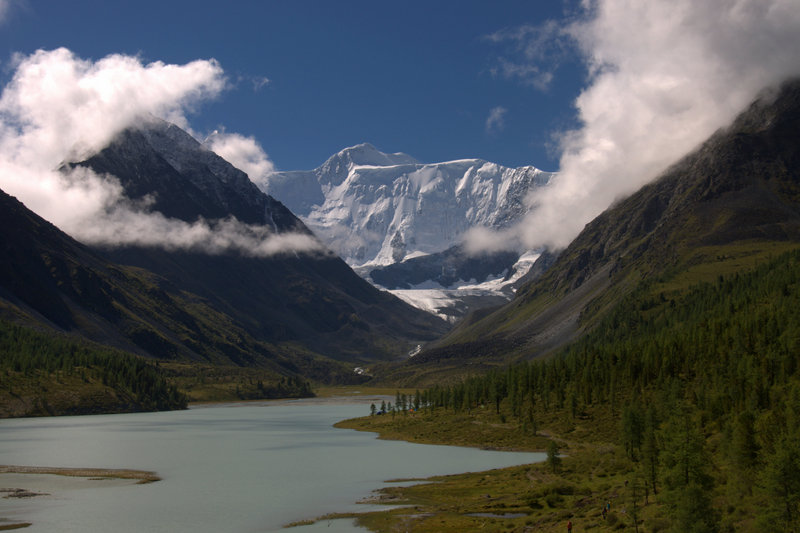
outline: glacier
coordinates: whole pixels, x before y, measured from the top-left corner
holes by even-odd
[[[534,189],[548,184],[555,174],[529,166],[511,168],[480,159],[465,159],[436,163],[423,163],[404,153],[383,153],[368,142],[340,150],[315,170],[274,172],[258,184],[264,192],[279,200],[301,219],[313,232],[357,272],[374,283],[371,272],[432,255],[445,253],[461,245],[465,232],[476,227],[504,229],[519,221],[527,211],[525,198]],[[478,305],[482,294],[486,303],[497,303],[497,297],[510,298],[509,289],[530,264],[530,255],[520,261],[510,261],[503,275],[485,273],[474,279],[457,280],[446,285],[428,283],[422,288],[417,280],[414,288],[386,287],[408,302],[453,320]],[[521,258],[527,251],[519,250],[515,258]]]

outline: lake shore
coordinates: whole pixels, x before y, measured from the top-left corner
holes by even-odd
[[[581,428],[567,420],[553,415],[540,418],[543,426],[535,431],[525,431],[509,416],[498,415],[494,409],[480,408],[470,413],[439,410],[362,417],[338,422],[335,427],[378,433],[380,439],[512,451],[544,451],[552,440],[558,444],[560,460],[556,469],[542,457],[542,462],[498,469],[443,476],[432,476],[409,486],[383,487],[376,491],[372,501],[390,505],[394,508],[376,511],[332,513],[319,520],[353,518],[359,526],[377,532],[408,530],[423,533],[443,533],[481,530],[519,532],[543,531],[556,533],[563,530],[568,519],[580,525],[582,530],[613,531],[627,519],[628,482],[630,466],[621,449],[610,442],[592,425]],[[614,504],[614,511],[605,519],[600,511],[606,501]],[[657,506],[652,504],[641,512],[650,519]],[[597,419],[603,419],[603,413],[597,413]]]
[[[7,443],[30,442],[23,447],[9,448],[4,465],[41,465],[0,467],[0,486],[19,487],[41,494],[27,498],[2,500],[0,525],[33,521],[33,529],[56,530],[60,519],[100,532],[118,521],[122,531],[135,531],[139,520],[175,526],[174,532],[224,530],[234,522],[250,529],[256,523],[270,532],[285,524],[338,511],[376,510],[356,503],[370,495],[382,479],[423,479],[430,475],[499,468],[530,461],[492,452],[436,447],[415,448],[402,443],[376,443],[375,434],[331,429],[335,422],[369,411],[370,402],[381,399],[371,391],[363,396],[264,402],[247,402],[197,406],[182,412],[9,422],[3,437]],[[132,487],[141,479],[116,479],[104,476],[123,475],[126,471],[62,467],[88,465],[119,467],[142,465],[164,476],[164,482],[140,489]],[[300,481],[289,491],[283,481],[270,486],[269,479],[284,480],[293,477]],[[219,471],[208,463],[209,452],[224,459]],[[159,516],[164,498],[169,498],[171,511]],[[232,461],[246,451],[252,460]],[[59,466],[46,468],[58,458],[65,459]],[[356,485],[341,482],[350,474]],[[336,526],[349,529],[348,519]],[[217,479],[213,485],[206,484],[207,479]],[[122,500],[118,512],[111,510]],[[139,517],[141,509],[152,509]]]
[[[79,489],[98,482],[103,482],[105,487],[122,485],[131,483],[142,484],[152,483],[162,479],[154,472],[129,469],[82,468],[45,467],[14,465],[0,465],[0,497],[7,499],[23,499],[48,497],[72,490]],[[0,515],[0,531],[20,529],[30,527],[33,523],[26,521],[19,521]]]

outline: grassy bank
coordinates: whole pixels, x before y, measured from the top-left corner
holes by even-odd
[[[563,418],[556,414],[541,417],[539,428],[525,427],[511,420],[502,408],[499,415],[493,407],[484,406],[462,414],[442,409],[364,417],[340,422],[336,427],[377,432],[380,438],[406,440],[419,443],[473,446],[489,449],[544,452],[554,443],[558,449],[558,458],[534,464],[482,472],[430,478],[410,487],[392,487],[381,489],[369,503],[396,504],[396,509],[355,515],[359,524],[375,532],[413,531],[418,532],[495,531],[513,532],[536,531],[565,531],[567,522],[572,521],[575,531],[610,531],[634,529],[633,516],[644,531],[658,531],[662,511],[650,496],[645,501],[643,488],[636,481],[636,469],[623,450],[613,442],[616,431],[612,415],[606,407],[589,410],[574,418]],[[604,519],[601,508],[610,502],[612,508]]]
[[[414,486],[382,488],[369,503],[396,505],[392,510],[326,517],[354,517],[359,524],[375,532],[424,532],[491,531],[502,532],[565,531],[568,520],[573,523],[573,531],[631,531],[648,532],[688,531],[682,515],[686,498],[704,505],[704,514],[696,518],[697,531],[762,531],[769,521],[780,525],[780,516],[774,521],[772,511],[781,501],[773,496],[768,473],[777,468],[770,462],[760,471],[739,470],[729,459],[742,436],[728,433],[724,424],[708,420],[702,423],[702,449],[692,451],[693,423],[689,415],[685,426],[670,421],[657,435],[662,450],[652,478],[644,451],[633,453],[625,444],[625,409],[615,411],[610,404],[585,405],[573,413],[570,409],[533,409],[534,424],[513,417],[510,403],[503,401],[498,412],[494,405],[483,405],[466,412],[440,408],[363,417],[338,423],[336,427],[377,432],[380,438],[405,440],[421,443],[459,445],[504,450],[549,451],[548,459],[540,463],[476,473],[420,479]],[[687,489],[670,488],[675,472],[683,469],[681,461],[688,460],[687,467],[701,469],[710,480],[699,493],[691,483]],[[693,453],[704,462],[692,467]],[[609,503],[611,509],[604,515],[602,509]],[[709,528],[704,519],[714,520]]]

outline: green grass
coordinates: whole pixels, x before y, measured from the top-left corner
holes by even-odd
[[[476,447],[490,449],[524,451],[543,451],[549,441],[545,437],[531,432],[521,433],[514,423],[510,423],[490,413],[491,409],[485,407],[473,410],[473,414],[461,413],[457,414],[440,409],[433,413],[422,412],[389,414],[348,420],[337,423],[334,427],[376,432],[382,439],[393,440],[405,440],[413,442],[429,444],[443,444]]]
[[[544,451],[551,439],[558,443],[562,454],[562,465],[558,472],[553,472],[547,464],[541,463],[488,471],[430,478],[410,487],[388,487],[380,490],[373,503],[397,505],[393,510],[341,516],[355,516],[359,525],[376,532],[405,531],[428,532],[483,531],[565,531],[567,519],[572,521],[576,531],[612,531],[633,525],[628,513],[619,512],[629,505],[630,492],[626,487],[633,466],[619,447],[608,439],[617,433],[614,418],[606,407],[593,408],[569,420],[555,413],[541,417],[542,428],[535,433],[510,420],[504,409],[498,416],[493,408],[473,409],[471,414],[440,410],[433,413],[424,412],[366,417],[340,422],[337,427],[379,432],[380,438],[435,444],[447,444],[506,450]],[[651,499],[639,515],[655,524],[662,510]],[[601,507],[609,500],[612,504],[613,518],[603,520]]]
[[[717,246],[710,246],[698,248],[682,262],[680,266],[662,276],[666,280],[654,284],[652,289],[653,295],[662,292],[682,292],[694,285],[705,282],[714,282],[718,277],[750,271],[784,253],[798,248],[798,242],[748,242]]]

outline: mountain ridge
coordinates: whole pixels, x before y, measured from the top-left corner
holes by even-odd
[[[750,257],[765,257],[770,251],[800,245],[800,150],[795,140],[800,137],[800,82],[793,80],[782,85],[779,91],[767,91],[728,127],[722,129],[648,185],[607,209],[584,228],[544,274],[519,289],[514,300],[493,313],[468,320],[413,358],[409,365],[434,365],[436,361],[494,361],[536,357],[546,354],[587,332],[614,304],[616,300],[644,281],[657,282],[671,286],[712,275],[713,271],[748,263]]]
[[[414,345],[444,331],[444,323],[373,287],[359,277],[340,259],[328,253],[280,254],[267,257],[246,257],[234,252],[209,255],[201,252],[126,245],[115,247],[98,247],[97,251],[112,261],[147,269],[166,278],[178,288],[201,296],[232,318],[253,336],[266,342],[297,345],[331,357],[360,363],[365,360],[401,357]],[[107,147],[88,159],[75,165],[115,176],[132,201],[151,196],[151,209],[187,221],[233,217],[244,222],[272,227],[274,233],[310,233],[303,223],[280,202],[259,190],[244,174],[172,124],[151,121],[139,127],[126,130]]]
[[[340,150],[315,170],[276,172],[268,177],[261,189],[283,202],[353,267],[372,267],[397,263],[411,256],[442,252],[460,243],[465,231],[476,226],[504,228],[518,220],[525,213],[524,197],[532,188],[546,184],[553,175],[530,166],[510,168],[479,159],[464,159],[431,164],[421,163],[406,154],[385,154],[366,143]]]
[[[513,293],[512,283],[505,283],[510,276],[519,277],[530,263],[522,257],[530,251],[503,252],[495,253],[466,253],[464,239],[468,231],[477,227],[505,229],[520,221],[528,210],[525,199],[530,191],[549,182],[553,174],[529,166],[510,168],[476,158],[426,164],[402,153],[385,154],[369,144],[364,143],[339,151],[314,170],[276,172],[258,186],[283,202],[308,225],[310,229],[363,277],[380,288],[388,289],[418,308],[425,309],[453,323],[470,310],[508,300]]]

